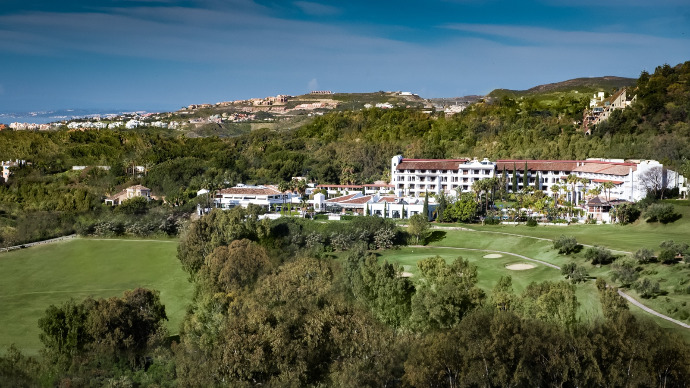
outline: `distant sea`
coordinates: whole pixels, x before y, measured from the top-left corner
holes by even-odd
[[[13,122],[41,124],[81,118],[85,118],[97,116],[114,115],[119,115],[123,113],[130,113],[134,110],[121,110],[113,109],[109,110],[95,109],[61,109],[59,110],[40,111],[30,112],[0,112],[0,123],[9,124]],[[136,112],[142,113],[141,110]]]

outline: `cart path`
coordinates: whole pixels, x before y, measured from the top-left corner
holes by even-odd
[[[629,295],[619,289],[618,292],[619,295],[627,300],[634,305],[638,307],[644,311],[648,313],[669,321],[686,328],[690,329],[690,325],[677,320],[662,314],[644,305]]]

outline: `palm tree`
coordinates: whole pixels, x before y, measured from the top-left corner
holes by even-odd
[[[284,213],[285,201],[285,192],[288,191],[289,187],[289,183],[284,181],[283,181],[278,184],[278,189],[281,193],[282,202],[281,213]]]
[[[559,185],[555,184],[553,184],[550,189],[551,190],[557,205],[559,199],[559,195],[561,188]]]
[[[610,201],[610,190],[614,188],[615,188],[616,184],[610,181],[606,181],[605,183],[604,181],[602,185],[605,190],[606,190],[607,196],[607,201]]]
[[[570,208],[571,218],[573,214],[573,207],[576,201],[575,198],[575,188],[578,182],[579,182],[579,178],[574,174],[569,174],[571,175],[568,175],[566,180],[567,184],[571,185],[571,193]]]
[[[583,199],[587,200],[586,199],[587,191],[587,187],[590,182],[591,181],[587,178],[586,178],[582,177],[584,178],[580,178],[580,183],[584,184],[583,185]]]

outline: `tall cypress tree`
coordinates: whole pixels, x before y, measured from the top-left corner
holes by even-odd
[[[423,208],[423,212],[424,214],[428,221],[429,215],[429,210],[428,197],[428,193],[429,192],[425,191],[425,195]]]
[[[523,189],[526,189],[529,185],[528,170],[527,161],[525,161],[524,171],[523,176]]]
[[[539,173],[536,174],[535,186],[535,190],[541,190],[541,177]]]
[[[516,165],[515,162],[513,167],[512,186],[512,191],[513,193],[517,193],[518,181],[516,169]]]

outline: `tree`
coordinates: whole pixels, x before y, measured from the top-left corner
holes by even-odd
[[[641,212],[636,204],[630,203],[624,203],[614,207],[614,212],[615,216],[619,223],[623,224],[623,225],[635,222],[639,217]]]
[[[446,222],[446,220],[444,214],[448,206],[448,201],[447,197],[444,192],[445,191],[441,191],[440,195],[438,197],[438,206],[436,211],[437,215],[437,219],[436,217],[437,222],[441,223]],[[404,204],[403,206],[403,219],[404,217]]]
[[[660,243],[661,250],[658,256],[659,261],[665,264],[672,264],[676,262],[679,258],[687,262],[690,255],[690,247],[685,243],[676,243],[672,240],[667,240]]]
[[[423,207],[423,214],[427,219],[428,221],[429,217],[429,204],[428,193],[426,190],[425,193]]]
[[[568,255],[576,251],[580,247],[576,240],[574,236],[569,236],[561,235],[559,238],[553,241],[553,248],[558,250],[559,254],[563,254]]]
[[[649,206],[645,212],[645,216],[648,222],[658,222],[664,224],[676,221],[681,215],[675,212],[674,206],[671,204],[656,203]]]
[[[500,311],[505,311],[510,310],[515,301],[515,297],[512,286],[512,278],[509,274],[505,276],[501,276],[491,292],[490,301],[491,306],[494,307]]]
[[[570,279],[573,284],[581,282],[585,282],[589,276],[586,270],[582,267],[578,266],[574,263],[569,263],[562,266],[561,270],[561,274],[565,276],[567,280]]]
[[[523,176],[523,190],[524,190],[529,186],[528,167],[527,161],[525,161]]]
[[[429,233],[429,224],[428,220],[424,215],[420,214],[416,214],[409,218],[409,222],[408,231],[411,235],[415,237],[415,243],[419,244],[421,240],[422,245],[425,243]]]
[[[517,164],[513,163],[512,186],[512,193],[515,194],[518,192],[518,182],[516,165]]]
[[[585,252],[585,259],[592,262],[593,265],[604,264],[608,264],[612,262],[615,257],[610,250],[608,250],[602,247],[597,246],[593,246],[588,248]]]
[[[417,263],[421,278],[416,291],[412,299],[412,324],[421,329],[440,329],[453,327],[460,322],[465,314],[481,304],[484,297],[483,291],[476,286],[477,280],[477,268],[466,260],[459,257],[449,265],[439,255],[422,260]]]
[[[651,250],[647,248],[639,248],[633,255],[633,259],[637,261],[638,264],[647,264],[651,262],[654,258],[654,252]]]
[[[611,181],[606,181],[601,184],[606,193],[607,202],[608,201],[610,201],[610,193],[612,189],[616,187],[616,184]]]
[[[639,180],[641,184],[647,191],[647,193],[651,193],[657,198],[660,196],[663,200],[664,190],[664,177],[666,172],[663,168],[658,166],[654,166],[643,171],[639,176]]]
[[[643,278],[635,282],[632,287],[639,293],[641,297],[646,298],[650,298],[656,296],[660,291],[660,285],[658,281],[653,281],[648,278]]]
[[[635,262],[629,259],[620,258],[615,261],[611,266],[612,272],[612,279],[615,281],[619,281],[622,287],[627,287],[636,281],[639,275],[636,268]]]
[[[211,254],[206,257],[204,266],[202,270],[203,277],[208,283],[214,292],[230,293],[234,291],[239,291],[254,284],[259,275],[268,269],[270,265],[269,258],[264,248],[256,243],[246,239],[232,241],[230,245],[217,247]]]
[[[525,316],[535,317],[540,320],[557,324],[568,328],[577,322],[577,310],[579,305],[575,293],[575,285],[564,282],[551,282],[547,281],[540,283],[531,283],[525,289],[520,299],[521,308]]]
[[[123,201],[120,205],[115,208],[115,212],[124,214],[137,215],[142,215],[147,213],[148,209],[148,203],[149,201],[146,197],[138,196]]]

